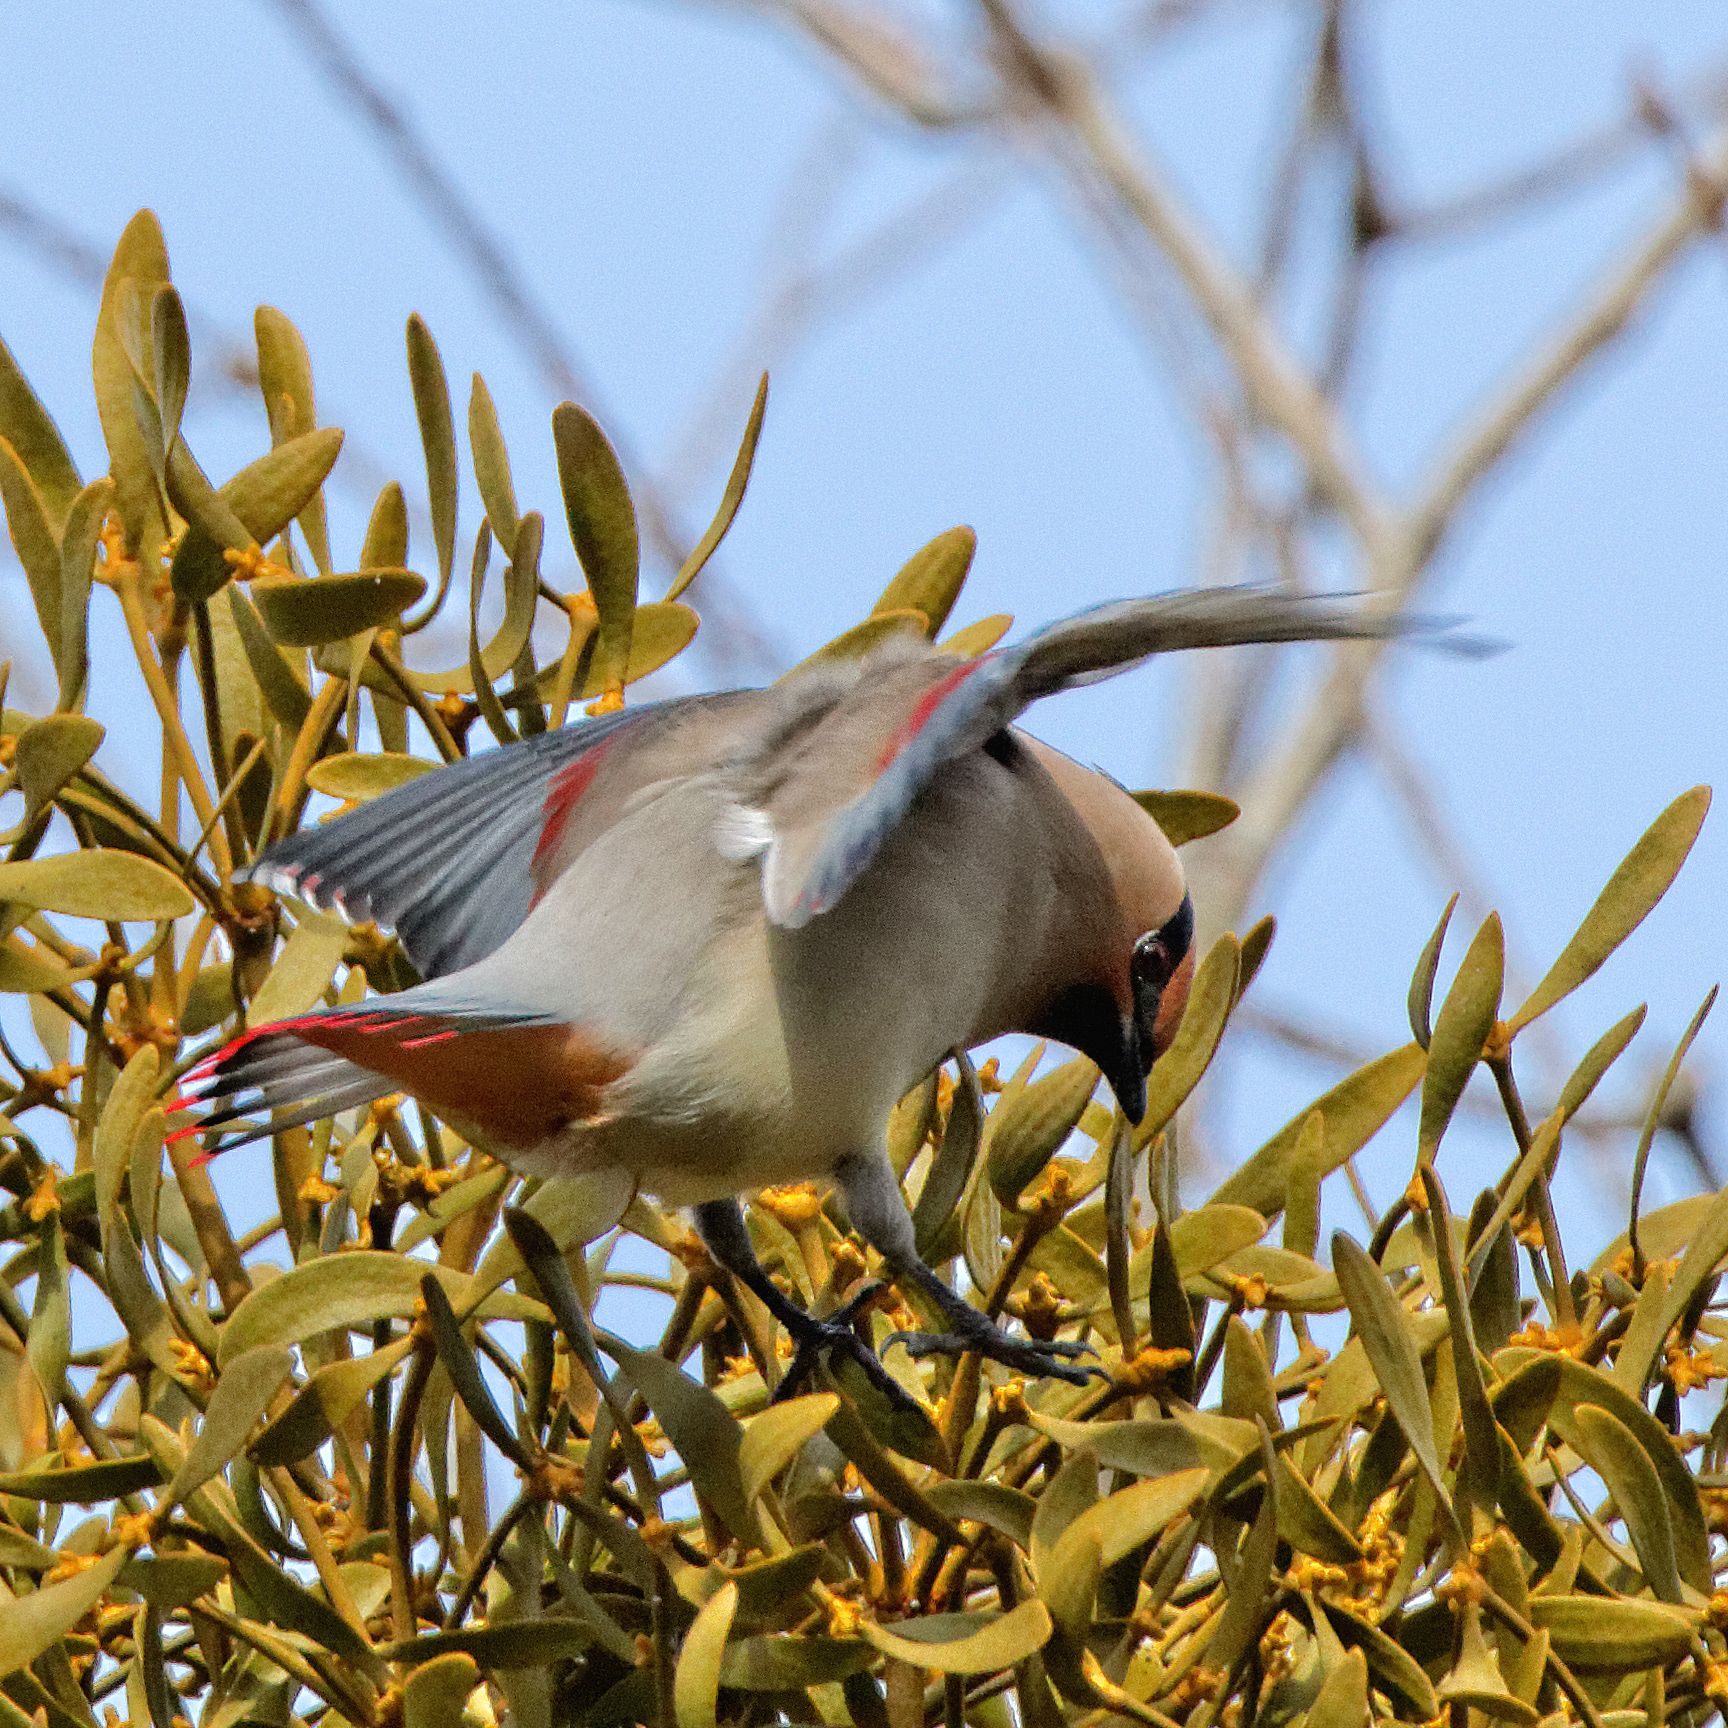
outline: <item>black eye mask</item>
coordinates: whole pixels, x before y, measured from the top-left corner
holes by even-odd
[[[1130,968],[1135,1005],[1135,1019],[1141,1058],[1149,1069],[1154,1029],[1165,989],[1189,953],[1195,933],[1195,918],[1190,896],[1185,895],[1176,913],[1161,928],[1143,934],[1136,943]]]

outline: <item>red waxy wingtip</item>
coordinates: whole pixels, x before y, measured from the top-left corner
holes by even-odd
[[[195,1122],[170,1132],[165,1138],[165,1144],[174,1144],[189,1137],[197,1135],[202,1130],[202,1123]]]
[[[988,656],[963,662],[932,685],[919,700],[905,721],[891,736],[876,762],[876,773],[882,773],[918,734],[946,699],[967,679],[986,663]]]
[[[201,1152],[190,1160],[190,1167],[194,1169],[200,1169],[212,1162],[215,1158],[219,1149],[212,1149]]]
[[[576,806],[591,784],[612,741],[608,739],[592,747],[555,775],[551,781],[543,805],[543,825],[531,862],[531,871],[537,872],[547,855],[556,848]]]

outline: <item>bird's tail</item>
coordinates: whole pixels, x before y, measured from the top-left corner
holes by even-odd
[[[196,1063],[183,1077],[171,1109],[197,1112],[197,1119],[173,1131],[172,1140],[211,1132],[221,1137],[206,1153],[228,1149],[380,1098],[400,1089],[413,1089],[422,1071],[439,1063],[440,1047],[485,1034],[546,1025],[549,1017],[539,1012],[450,999],[417,988],[390,999],[316,1011],[245,1032]]]

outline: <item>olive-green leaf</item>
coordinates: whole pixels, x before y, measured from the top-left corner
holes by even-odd
[[[634,1350],[612,1339],[605,1346],[640,1393],[687,1468],[698,1492],[705,1496],[735,1535],[748,1540],[756,1529],[748,1495],[744,1491],[741,1463],[743,1430],[715,1393],[687,1376],[673,1363],[656,1353]]]
[[[151,300],[150,313],[155,396],[165,446],[171,446],[177,437],[190,381],[190,341],[185,309],[178,291],[169,283],[160,284]]]
[[[817,1393],[790,1399],[770,1406],[747,1423],[738,1450],[738,1473],[745,1500],[754,1501],[810,1438],[825,1426],[839,1406],[839,1397],[830,1393]]]
[[[975,1068],[964,1051],[955,1051],[958,1079],[940,1143],[934,1154],[912,1213],[919,1257],[929,1261],[941,1236],[949,1225],[965,1191],[981,1146],[985,1111]]]
[[[1419,956],[1407,996],[1407,1010],[1413,1038],[1423,1049],[1428,1049],[1432,1033],[1431,1008],[1433,992],[1446,933],[1460,897],[1454,892]]]
[[[1676,1562],[1681,1578],[1705,1595],[1712,1589],[1710,1547],[1697,1485],[1666,1428],[1642,1404],[1600,1370],[1574,1360],[1545,1353],[1507,1351],[1502,1359],[1513,1365],[1512,1377],[1496,1389],[1496,1395],[1514,1391],[1527,1376],[1536,1383],[1538,1410],[1558,1435],[1581,1454],[1587,1444],[1575,1418],[1585,1405],[1596,1405],[1607,1411],[1639,1442],[1662,1482],[1673,1535]],[[1542,1383],[1552,1375],[1556,1390],[1543,1399]]]
[[[525,1472],[531,1467],[527,1454],[493,1398],[482,1377],[474,1350],[468,1343],[436,1276],[429,1272],[421,1280],[422,1299],[441,1363],[465,1409],[501,1453]]]
[[[960,658],[975,658],[985,653],[1004,637],[1013,626],[1013,614],[993,614],[955,631],[939,645],[942,651]]]
[[[260,545],[276,537],[313,502],[340,455],[345,436],[338,427],[311,428],[263,453],[220,487],[218,492]]]
[[[1132,794],[1135,801],[1158,825],[1172,846],[1179,847],[1219,832],[1239,819],[1240,807],[1234,801],[1220,794],[1197,790],[1174,789],[1137,791]]]
[[[26,1500],[52,1504],[91,1505],[119,1498],[159,1484],[163,1477],[154,1459],[145,1453],[96,1463],[0,1474],[0,1492]]]
[[[519,1207],[543,1228],[561,1254],[598,1237],[618,1223],[636,1192],[634,1178],[625,1171],[614,1169],[546,1180]],[[493,1242],[481,1260],[475,1275],[478,1288],[489,1291],[523,1271],[523,1261],[513,1242],[506,1235]]]
[[[1190,1508],[1212,1481],[1212,1472],[1204,1466],[1178,1471],[1158,1479],[1141,1481],[1101,1499],[1074,1517],[1056,1540],[1049,1560],[1060,1570],[1085,1545],[1096,1541],[1105,1568],[1153,1537]]]
[[[378,1653],[387,1660],[426,1665],[456,1654],[468,1656],[484,1670],[535,1669],[581,1653],[594,1642],[593,1633],[582,1622],[557,1614],[449,1631],[427,1632],[399,1643],[381,1646]]]
[[[250,597],[238,585],[230,584],[225,593],[241,647],[271,716],[291,733],[297,734],[310,713],[311,699],[304,672],[296,664],[303,656],[286,657],[272,639]]]
[[[188,600],[206,598],[228,579],[229,569],[221,554],[224,546],[240,551],[249,542],[265,545],[310,507],[339,456],[344,434],[337,428],[315,428],[272,447],[215,490],[225,513],[246,532],[244,536],[198,528],[190,529],[175,556],[172,574],[175,591]]]
[[[626,686],[632,684],[660,669],[684,650],[695,637],[700,623],[699,615],[690,607],[680,602],[646,602],[636,609],[630,650],[623,679]],[[608,685],[596,650],[579,693],[587,699],[604,694]]]
[[[861,1628],[864,1638],[884,1655],[936,1673],[960,1675],[992,1674],[1020,1663],[1044,1647],[1053,1629],[1049,1612],[1040,1600],[1028,1599],[1006,1613],[949,1613],[902,1620],[887,1626],[865,1621]]]
[[[931,1482],[926,1491],[931,1503],[948,1518],[979,1523],[1007,1537],[1024,1550],[1030,1547],[1032,1521],[1038,1503],[1031,1495],[997,1482],[962,1479]]]
[[[253,316],[260,384],[274,444],[281,446],[316,428],[316,406],[310,357],[300,331],[279,309],[260,305]],[[318,570],[329,572],[331,561],[325,507],[321,491],[314,490],[298,514],[298,522]],[[391,562],[401,564],[405,553]]]
[[[104,726],[88,716],[60,712],[37,721],[19,735],[14,759],[19,785],[25,796],[25,815],[28,820],[47,807],[62,788],[94,755],[105,735]]]
[[[349,931],[340,919],[308,910],[302,915],[250,1005],[251,1022],[260,1025],[303,1013],[319,1001],[335,973],[349,942]]]
[[[1335,1169],[1362,1148],[1396,1111],[1422,1078],[1426,1057],[1420,1046],[1412,1043],[1368,1063],[1307,1106],[1217,1188],[1211,1200],[1249,1206],[1271,1220],[1280,1213],[1287,1190],[1289,1166],[1309,1111],[1318,1110],[1325,1118],[1327,1155]]]
[[[914,554],[893,578],[872,609],[872,616],[890,616],[909,609],[917,612],[925,619],[924,634],[933,641],[953,608],[975,556],[978,536],[970,527],[961,526],[944,531]]]
[[[97,1125],[93,1149],[97,1215],[104,1232],[110,1225],[145,1116],[154,1103],[159,1070],[159,1055],[155,1045],[146,1043],[134,1054],[112,1086]]]
[[[829,1568],[828,1552],[822,1544],[812,1542],[726,1572],[739,1591],[738,1620],[750,1624],[785,1624],[789,1605],[808,1591],[812,1583]]]
[[[251,1431],[291,1372],[293,1361],[288,1348],[266,1344],[226,1359],[205,1411],[200,1429],[164,1494],[167,1502],[184,1502],[239,1454]]]
[[[55,1566],[61,1557],[57,1550],[30,1537],[26,1533],[7,1524],[0,1523],[0,1565],[35,1572],[42,1572]]]
[[[1135,1132],[1136,1143],[1143,1145],[1168,1124],[1199,1083],[1216,1052],[1236,997],[1241,954],[1240,945],[1234,936],[1226,933],[1213,944],[1202,960],[1191,983],[1188,1002],[1174,1040],[1148,1076],[1146,1110]]]
[[[364,570],[402,568],[408,563],[409,529],[405,494],[399,483],[391,480],[380,490],[369,519],[358,567]]]
[[[1252,923],[1241,937],[1242,955],[1237,990],[1238,1002],[1246,994],[1264,963],[1277,932],[1277,920],[1269,913]]]
[[[45,948],[28,951],[14,940],[0,944],[0,993],[35,995],[52,989],[69,987],[73,976],[70,969],[47,957]]]
[[[1641,1220],[1643,1188],[1648,1159],[1657,1131],[1664,1123],[1669,1096],[1692,1046],[1717,1001],[1720,985],[1712,985],[1674,1049],[1648,1104],[1633,1159],[1628,1199],[1629,1222],[1626,1245],[1632,1249],[1635,1267],[1644,1263],[1648,1226],[1655,1220]]]
[[[1083,1446],[1095,1453],[1101,1466],[1147,1478],[1161,1478],[1202,1466],[1217,1472],[1232,1465],[1257,1443],[1251,1425],[1208,1415],[1203,1430],[1173,1419],[1075,1422],[1032,1412],[1032,1425],[1070,1451]]]
[[[197,903],[189,889],[163,866],[132,853],[98,848],[0,864],[0,901],[70,916],[121,921],[156,921],[177,918],[193,911]]]
[[[448,1651],[412,1667],[403,1684],[402,1709],[404,1728],[447,1728],[460,1721],[467,1700],[481,1680],[480,1670],[472,1654],[466,1651]]]
[[[1424,1074],[1418,1141],[1419,1159],[1431,1160],[1478,1061],[1498,1014],[1504,971],[1504,939],[1499,915],[1491,913],[1472,941],[1433,1026]]]
[[[908,608],[886,613],[876,614],[847,629],[811,654],[786,675],[792,677],[817,664],[838,660],[848,660],[862,658],[890,640],[907,635],[923,636],[924,615],[916,609]]]
[[[250,1449],[250,1455],[261,1465],[294,1464],[321,1446],[365,1399],[374,1386],[401,1363],[412,1347],[412,1341],[406,1338],[358,1357],[339,1359],[315,1371],[286,1407],[268,1426]]]
[[[520,518],[508,568],[504,572],[505,611],[495,635],[480,649],[480,662],[488,680],[497,681],[519,663],[529,645],[538,601],[539,568],[544,529],[543,518],[532,510]],[[476,687],[470,659],[460,665],[430,673],[411,672],[411,679],[417,688],[432,693],[472,694]],[[544,674],[549,684],[557,663]]]
[[[1448,1709],[1461,1715],[1468,1709],[1495,1721],[1512,1724],[1514,1728],[1535,1728],[1541,1712],[1511,1690],[1482,1631],[1480,1606],[1469,1602],[1462,1608],[1458,1658],[1438,1687],[1438,1698]]]
[[[621,687],[629,662],[640,565],[640,551],[635,509],[618,457],[594,418],[574,403],[564,402],[555,409],[552,422],[558,470],[570,535],[599,615],[594,665],[604,688]]]
[[[1401,1644],[1378,1627],[1337,1604],[1314,1597],[1316,1610],[1323,1612],[1340,1641],[1352,1650],[1359,1650],[1366,1659],[1376,1687],[1405,1705],[1401,1720],[1426,1721],[1438,1715],[1440,1709],[1435,1690],[1423,1668]]]
[[[39,1384],[51,1405],[61,1397],[71,1346],[71,1316],[65,1236],[61,1211],[52,1211],[42,1221],[38,1229],[38,1245],[35,1258],[36,1286],[26,1344],[26,1356]]]
[[[196,1510],[202,1521],[213,1522],[239,1580],[255,1600],[263,1618],[313,1640],[315,1645],[338,1657],[371,1664],[372,1650],[360,1633],[323,1596],[315,1594],[289,1570],[281,1567],[259,1542],[229,1514],[223,1511],[213,1489],[199,1495]]]
[[[503,439],[494,402],[480,372],[473,373],[468,414],[469,441],[474,472],[488,521],[499,544],[507,548],[514,543],[519,517],[507,449]]]
[[[1600,1405],[1586,1404],[1577,1407],[1574,1418],[1583,1456],[1605,1483],[1624,1521],[1645,1578],[1654,1595],[1663,1602],[1683,1606],[1684,1596],[1677,1564],[1673,1529],[1668,1512],[1663,1486],[1650,1457],[1628,1428]]]
[[[127,551],[135,556],[142,545],[158,546],[166,534],[151,456],[134,409],[135,375],[124,324],[136,321],[148,302],[139,298],[169,280],[168,254],[155,213],[143,209],[133,217],[121,235],[105,278],[93,344],[92,361],[97,408],[106,442]],[[141,348],[143,334],[134,327],[130,339]]]
[[[280,644],[301,647],[316,646],[346,639],[363,631],[398,621],[401,613],[425,593],[426,581],[419,574],[405,570],[372,570],[301,579],[261,581],[254,584],[251,593],[270,635]]]
[[[0,436],[0,503],[4,504],[9,535],[28,583],[42,633],[54,664],[59,665],[61,647],[62,562],[60,544],[43,499],[17,451]]]
[[[1449,1207],[1442,1184],[1432,1164],[1422,1162],[1419,1173],[1428,1205],[1427,1217],[1441,1286],[1442,1303],[1448,1316],[1450,1341],[1465,1441],[1466,1479],[1483,1511],[1491,1513],[1499,1497],[1499,1441],[1478,1358],[1468,1290],[1460,1270]]]
[[[1170,1242],[1179,1273],[1185,1279],[1198,1276],[1260,1240],[1265,1233],[1268,1221],[1264,1216],[1248,1207],[1214,1201],[1180,1216],[1170,1228]],[[1150,1262],[1151,1246],[1141,1251]]]
[[[675,1668],[673,1696],[677,1728],[716,1728],[722,1662],[738,1602],[738,1586],[728,1581],[703,1605],[686,1634]]]
[[[817,1685],[834,1684],[870,1666],[877,1659],[874,1647],[862,1640],[788,1634],[764,1634],[733,1640],[726,1648],[719,1679],[724,1687],[745,1691],[787,1692]]]
[[[105,1596],[128,1557],[127,1550],[116,1548],[74,1575],[8,1602],[0,1621],[0,1675],[13,1674],[56,1645]]]
[[[1712,800],[1709,788],[1700,785],[1681,795],[1658,816],[1624,859],[1553,966],[1509,1022],[1514,1031],[1530,1023],[1587,980],[1646,917],[1664,895],[1686,859]]]
[[[705,566],[729,530],[745,495],[762,426],[768,395],[768,375],[764,373],[760,381],[742,440],[715,516],[681,566],[665,596],[667,601],[676,601]]]
[[[1657,1330],[1658,1339],[1665,1339],[1686,1313],[1697,1293],[1714,1274],[1728,1254],[1728,1186],[1717,1194],[1682,1255],[1661,1310],[1662,1318]],[[0,866],[0,885],[3,881],[5,866]]]
[[[1369,1721],[1368,1686],[1368,1669],[1365,1654],[1359,1649],[1349,1649],[1326,1675],[1306,1716],[1306,1728],[1366,1728]]]
[[[114,501],[113,483],[104,476],[83,489],[72,499],[61,541],[61,596],[56,667],[59,682],[58,703],[62,709],[74,709],[82,703],[88,681],[89,606],[101,529]]]
[[[1417,1349],[1409,1328],[1409,1317],[1388,1284],[1384,1272],[1354,1240],[1337,1231],[1332,1238],[1334,1268],[1351,1315],[1353,1328],[1363,1345],[1389,1409],[1444,1506],[1448,1493],[1435,1441],[1434,1418]]]
[[[1697,1630],[1698,1618],[1672,1606],[1623,1596],[1536,1594],[1529,1601],[1529,1617],[1534,1626],[1549,1632],[1555,1652],[1575,1669],[1622,1672],[1663,1665],[1685,1655]]]
[[[436,764],[412,755],[390,752],[368,754],[348,752],[324,758],[313,765],[306,775],[307,782],[314,790],[345,802],[366,802],[433,770]]]
[[[241,1301],[221,1331],[218,1360],[223,1367],[248,1350],[271,1344],[294,1344],[323,1332],[368,1326],[379,1319],[411,1319],[420,1298],[420,1277],[429,1269],[426,1263],[377,1250],[354,1249],[306,1261],[274,1280],[260,1285]],[[481,1318],[544,1319],[548,1313],[541,1304],[507,1291],[488,1294],[477,1310]],[[480,1292],[476,1280],[452,1268],[432,1268],[457,1311],[467,1313]]]
[[[435,544],[441,581],[449,581],[453,568],[458,502],[457,446],[447,378],[438,348],[423,318],[416,312],[407,322],[408,367],[424,453]]]
[[[1327,1505],[1285,1456],[1277,1459],[1278,1474],[1276,1512],[1279,1537],[1294,1548],[1331,1564],[1350,1565],[1363,1559],[1363,1551],[1355,1536]]]
[[[1026,1187],[1038,1176],[1075,1127],[1099,1083],[1100,1069],[1086,1057],[1077,1057],[1004,1100],[990,1115],[984,1142],[985,1169],[992,1190],[1002,1205],[1012,1207]]]
[[[0,435],[16,452],[46,506],[50,523],[57,529],[64,523],[72,501],[82,487],[79,474],[57,425],[27,381],[10,350],[0,340]]]

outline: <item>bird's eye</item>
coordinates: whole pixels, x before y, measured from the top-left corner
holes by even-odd
[[[1133,953],[1133,978],[1138,990],[1154,993],[1161,991],[1174,973],[1179,957],[1172,952],[1160,930],[1144,934],[1136,943]]]
[[[1141,936],[1136,943],[1133,953],[1133,974],[1136,984],[1142,989],[1155,992],[1162,990],[1186,957],[1193,941],[1195,922],[1191,900],[1185,895],[1179,910],[1162,926]]]

